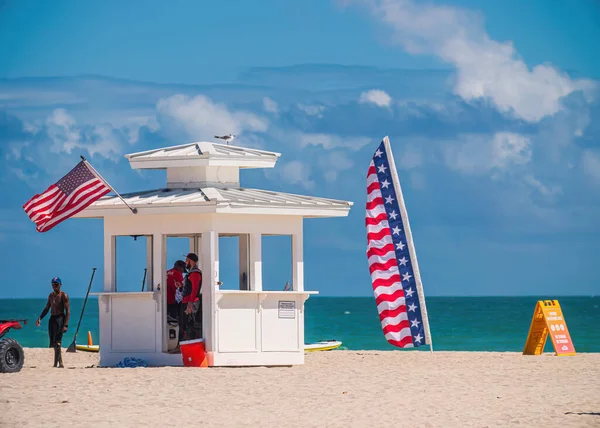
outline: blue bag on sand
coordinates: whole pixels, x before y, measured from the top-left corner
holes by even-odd
[[[114,366],[114,367],[119,368],[126,368],[147,367],[147,365],[143,360],[135,358],[130,357],[126,357],[121,361]]]

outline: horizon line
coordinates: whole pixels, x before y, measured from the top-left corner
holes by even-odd
[[[522,297],[539,298],[546,297],[544,300],[556,300],[560,298],[581,297],[587,297],[591,298],[600,297],[600,295],[589,294],[556,295],[550,299],[546,295],[540,294],[527,294],[525,295],[437,295],[425,296],[426,299],[431,298],[524,298]],[[346,296],[330,295],[312,295],[311,298],[363,298],[374,299],[374,296],[350,295]],[[0,300],[37,300],[44,299],[47,297],[4,297],[0,296]],[[86,296],[70,296],[71,298],[80,299],[84,299]],[[281,291],[279,290],[262,290],[267,293]],[[92,298],[96,299],[100,296],[90,295],[88,299]]]

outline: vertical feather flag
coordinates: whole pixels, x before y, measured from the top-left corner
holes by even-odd
[[[432,345],[423,289],[406,209],[388,137],[385,137],[375,152],[368,169],[367,178],[366,228],[367,234],[367,254],[373,289],[384,336],[390,344],[402,348],[416,347],[427,344]]]

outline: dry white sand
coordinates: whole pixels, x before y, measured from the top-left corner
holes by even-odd
[[[239,426],[358,427],[502,427],[513,426],[536,427],[600,427],[600,354],[579,354],[573,357],[539,356],[523,356],[517,353],[413,352],[332,351],[307,354],[304,366],[273,368],[144,368],[128,369],[86,368],[98,363],[98,354],[83,353],[64,354],[65,369],[51,369],[52,353],[51,349],[25,349],[26,361],[22,372],[14,374],[0,374],[0,427],[76,426],[155,427]]]

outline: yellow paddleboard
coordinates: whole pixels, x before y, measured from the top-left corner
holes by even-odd
[[[99,345],[89,345],[77,344],[76,347],[77,350],[89,352],[99,352]]]
[[[325,340],[327,341],[322,341],[310,344],[305,344],[304,347],[305,352],[326,351],[336,349],[342,345],[342,341],[330,340]]]

